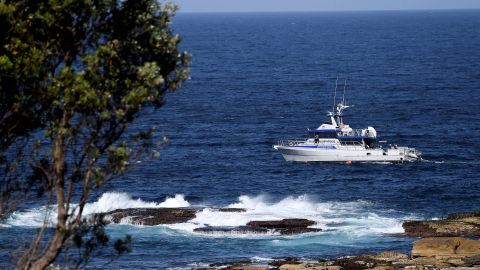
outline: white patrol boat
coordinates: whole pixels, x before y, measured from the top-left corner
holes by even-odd
[[[377,141],[377,132],[374,128],[370,126],[364,129],[353,129],[343,121],[343,111],[350,106],[345,105],[345,98],[343,95],[343,100],[336,107],[336,111],[332,109],[333,112],[329,112],[331,123],[324,123],[316,129],[307,131],[308,135],[307,139],[289,139],[280,141],[272,147],[281,152],[286,161],[315,162],[344,162],[348,163],[355,162],[412,162],[420,159],[421,153],[414,148],[391,145],[385,147],[386,141]]]

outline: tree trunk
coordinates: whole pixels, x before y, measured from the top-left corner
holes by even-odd
[[[57,231],[56,229],[55,235],[47,250],[44,255],[34,262],[31,268],[29,269],[34,270],[42,270],[49,266],[53,262],[60,252],[61,250],[66,237],[66,232],[64,231],[59,230],[57,225]]]
[[[54,180],[53,178],[55,192],[57,199],[57,223],[54,236],[45,253],[33,263],[30,269],[35,270],[42,270],[49,266],[54,261],[61,251],[64,243],[69,234],[67,227],[67,220],[68,216],[67,209],[65,204],[66,200],[64,192],[65,161],[64,134],[59,130],[52,144],[54,145],[53,154],[53,162]],[[64,113],[62,121],[61,127],[65,127],[68,118],[67,113]]]

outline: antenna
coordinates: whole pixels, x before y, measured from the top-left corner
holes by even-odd
[[[346,105],[345,101],[345,97],[346,85],[346,79],[344,82],[344,88],[343,93],[342,104],[345,105]]]
[[[335,114],[336,97],[337,88],[338,84],[338,76],[337,76],[335,85],[334,98],[332,109],[332,113]]]

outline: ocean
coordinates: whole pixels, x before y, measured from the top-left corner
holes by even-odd
[[[410,251],[414,238],[401,236],[403,220],[441,218],[452,212],[475,210],[480,208],[480,53],[480,10],[448,11],[260,13],[181,13],[174,19],[173,29],[182,36],[182,48],[193,55],[191,78],[180,91],[167,94],[165,106],[157,111],[147,110],[133,126],[132,130],[153,126],[170,140],[170,144],[163,148],[159,160],[139,164],[135,169],[107,184],[87,205],[86,213],[95,213],[128,207],[207,207],[193,220],[187,223],[149,227],[130,224],[110,225],[106,228],[113,238],[132,233],[134,241],[133,250],[107,266],[112,269],[187,269],[204,266],[210,263],[243,260],[267,261],[271,259],[290,256],[308,259],[332,258],[387,250]],[[288,163],[271,146],[282,138],[303,137],[307,128],[317,128],[325,119],[332,106],[336,77],[342,87],[346,79],[346,101],[353,106],[346,111],[345,122],[356,128],[375,127],[381,139],[398,145],[414,147],[423,153],[424,161],[399,164],[342,164]],[[195,234],[192,229],[206,225],[242,226],[250,220],[306,218],[316,221],[322,232],[293,236],[281,236],[273,234]],[[6,267],[16,248],[29,239],[40,225],[42,217],[42,205],[30,205],[15,212],[0,225],[0,268]],[[243,213],[222,213],[211,211],[208,207],[240,207],[248,210]],[[101,254],[93,266],[101,265],[109,259]]]

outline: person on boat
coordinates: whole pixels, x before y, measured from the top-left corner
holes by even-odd
[[[314,138],[315,145],[316,144],[320,143],[319,142],[319,136],[317,133]]]

